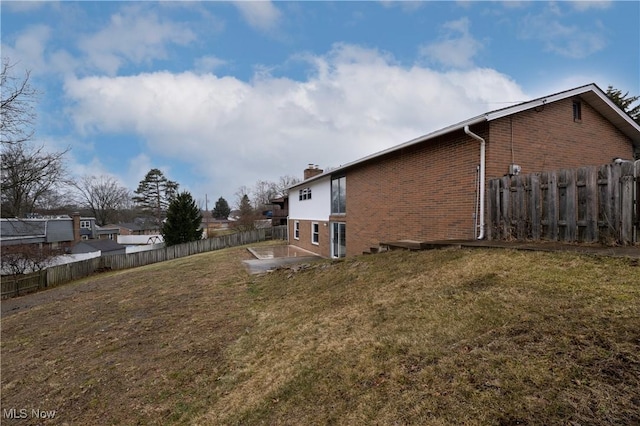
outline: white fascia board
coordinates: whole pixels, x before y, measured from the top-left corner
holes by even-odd
[[[525,111],[536,107],[543,106],[548,103],[552,103],[561,100],[577,96],[589,91],[595,91],[596,87],[593,83],[573,89],[526,102],[513,106],[487,113],[487,120],[490,121]]]

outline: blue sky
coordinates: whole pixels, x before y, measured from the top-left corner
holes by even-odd
[[[604,90],[608,85],[640,95],[640,2],[577,2],[212,2],[1,2],[2,56],[17,64],[16,71],[31,70],[32,82],[42,93],[37,109],[36,142],[56,151],[70,146],[67,162],[70,175],[112,175],[132,191],[150,168],[157,167],[200,200],[224,197],[233,205],[238,188],[287,175],[301,176],[308,162],[324,168],[334,167],[493,109],[594,82]]]

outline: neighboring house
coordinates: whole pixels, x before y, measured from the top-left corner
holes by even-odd
[[[116,241],[108,239],[102,239],[98,240],[83,240],[74,245],[70,252],[73,254],[79,254],[90,253],[100,251],[102,256],[106,255],[125,254],[126,250],[126,246],[117,243]]]
[[[65,216],[50,218],[24,219],[0,219],[0,243],[2,246],[17,245],[26,245],[37,244],[39,247],[53,249],[64,249],[69,247],[75,242],[80,240],[79,228],[74,229],[74,221],[71,217]]]
[[[79,224],[80,240],[87,240],[96,238],[96,229],[95,218],[87,217],[79,217]]]
[[[288,196],[284,196],[270,200],[271,207],[270,214],[271,221],[273,226],[287,225],[287,218],[289,213],[288,200]]]
[[[109,228],[118,228],[119,232],[119,235],[155,235],[160,233],[160,229],[156,226],[157,227],[150,227],[142,223],[120,223],[115,225],[108,225]]]
[[[81,217],[78,213],[71,216],[44,217],[25,219],[1,219],[0,241],[2,245],[27,245],[34,244],[51,249],[63,249],[67,250],[79,241],[87,241],[104,239],[116,240],[120,229],[116,227],[101,227],[97,226],[93,217]]]
[[[210,213],[207,213],[209,217],[203,217],[201,227],[205,236],[205,238],[210,235],[214,235],[217,231],[221,231],[226,230],[230,228],[231,221],[227,219],[217,219],[210,216]]]
[[[486,183],[488,179],[510,174],[527,173],[605,164],[616,158],[630,159],[640,157],[640,126],[614,104],[598,86],[591,84],[486,113],[325,172],[315,167],[305,170],[305,180],[289,189],[289,239],[292,244],[326,257],[340,257],[360,254],[383,241],[404,240],[426,241],[483,238]]]
[[[120,232],[120,227],[104,226],[96,226],[96,239],[103,239],[116,240]]]

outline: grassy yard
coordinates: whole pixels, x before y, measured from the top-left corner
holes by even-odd
[[[414,253],[394,252],[339,261],[322,261],[297,271],[283,270],[261,276],[248,276],[240,261],[248,256],[243,248],[233,248],[117,273],[108,273],[72,284],[73,292],[3,317],[1,343],[2,409],[28,409],[29,418],[17,422],[3,417],[2,424],[205,424],[413,424],[580,425],[640,424],[640,267],[637,261],[558,253],[517,252],[502,250],[446,250]],[[42,421],[31,417],[31,409],[56,410],[56,418]]]

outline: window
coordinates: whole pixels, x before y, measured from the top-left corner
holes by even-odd
[[[573,118],[574,122],[580,122],[581,120],[581,102],[579,101],[574,101],[573,104]]]
[[[299,190],[299,200],[301,201],[306,200],[310,200],[311,198],[311,188],[306,188]]]
[[[87,240],[90,238],[86,235],[82,235],[81,238],[83,240]]]
[[[332,179],[331,184],[331,201],[332,199],[331,212],[333,214],[346,214],[346,178],[347,177],[343,176],[338,178]]]
[[[300,225],[299,221],[295,221],[294,224],[294,239],[299,240],[300,236]]]
[[[80,220],[80,228],[89,229],[91,229],[91,225],[90,221],[86,220],[82,220],[81,222]]]
[[[311,225],[312,244],[318,245],[319,243],[319,225],[317,222],[313,222]]]

